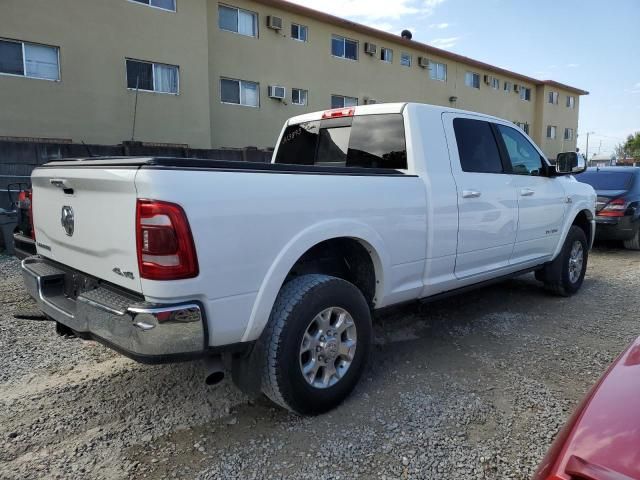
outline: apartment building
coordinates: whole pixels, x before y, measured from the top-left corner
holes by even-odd
[[[580,96],[589,92],[555,82],[539,80],[280,0],[56,0],[2,0],[0,12],[0,138],[28,138],[116,145],[130,139],[149,143],[188,145],[195,148],[243,147],[273,147],[283,122],[289,117],[316,110],[383,102],[411,101],[443,105],[496,115],[514,121],[532,136],[550,158],[576,146]]]

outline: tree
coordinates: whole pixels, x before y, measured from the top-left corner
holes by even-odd
[[[636,160],[640,160],[640,132],[636,132],[635,134],[629,136],[626,141],[624,145],[622,145],[623,153],[627,154],[624,156],[630,156]]]

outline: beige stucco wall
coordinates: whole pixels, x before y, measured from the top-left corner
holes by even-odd
[[[366,97],[382,102],[413,101],[449,106],[492,114],[514,122],[529,123],[531,135],[551,158],[563,148],[562,137],[566,126],[577,131],[578,96],[575,110],[565,108],[566,92],[561,91],[560,105],[544,105],[547,86],[533,84],[449,59],[426,54],[422,51],[339,27],[250,0],[228,0],[223,3],[259,13],[259,38],[254,38],[220,30],[218,26],[218,0],[177,0],[177,13],[166,12],[124,0],[0,0],[0,37],[60,46],[61,81],[55,82],[0,75],[0,136],[66,138],[79,142],[114,144],[130,139],[135,93],[126,88],[125,57],[180,66],[180,94],[176,96],[156,93],[139,92],[136,141],[188,144],[193,147],[273,147],[284,120],[294,115],[330,108],[331,94],[357,97],[362,105]],[[221,104],[220,99],[220,77],[252,81],[260,83],[260,108]],[[359,61],[351,61],[330,56],[332,33],[359,41]],[[418,56],[426,56],[432,61],[448,64],[447,82],[429,79],[429,71],[418,66]],[[393,64],[388,64],[363,53],[366,41],[394,50]],[[523,101],[516,92],[503,92],[504,80],[532,88],[531,101]],[[291,22],[309,26],[309,41],[304,43],[289,39]],[[305,108],[290,103],[292,87],[309,90],[309,103]],[[287,102],[268,99],[268,85],[281,85],[287,88]],[[284,28],[279,33],[265,27],[267,14],[284,18]],[[480,90],[464,86],[466,71],[478,73],[481,78]],[[558,142],[546,142],[545,134],[547,124],[558,125]],[[484,83],[484,74],[500,79],[500,89],[496,91]],[[402,52],[411,53],[414,64],[409,68],[399,65]],[[449,97],[457,97],[457,102],[450,104]]]
[[[212,141],[214,146],[273,146],[281,126],[287,118],[300,114],[329,108],[332,94],[357,97],[362,105],[366,96],[380,102],[411,101],[450,106],[449,98],[455,95],[458,99],[454,107],[493,114],[510,120],[534,124],[536,91],[535,85],[435,56],[398,44],[387,42],[248,0],[237,0],[223,3],[259,13],[259,38],[254,38],[220,30],[218,26],[218,2],[209,1],[211,96],[212,126]],[[226,77],[260,83],[261,104],[259,109],[220,103],[219,77]],[[268,98],[267,89],[269,85],[285,86],[290,100],[291,87],[309,90],[309,103],[307,107],[292,105]],[[359,60],[354,61],[331,57],[331,39],[333,34],[359,41]],[[429,79],[429,70],[418,67],[418,56],[426,56],[432,61],[448,64],[447,82]],[[378,46],[392,48],[394,55],[392,64],[382,62],[379,58],[364,54],[364,44],[367,40]],[[505,80],[532,88],[532,101],[522,101],[517,93],[504,93],[501,86]],[[289,39],[291,22],[309,26],[309,40],[305,43]],[[284,18],[284,29],[277,33],[265,27],[267,14]],[[467,87],[464,82],[467,70],[481,75],[480,90]],[[499,91],[494,90],[483,82],[485,74],[496,76],[501,82]],[[409,68],[400,65],[401,52],[411,53],[414,64]]]
[[[580,97],[576,94],[555,86],[543,85],[538,87],[537,121],[536,128],[536,140],[547,156],[554,159],[559,152],[575,151],[577,144],[578,122],[579,103]],[[551,139],[547,138],[547,126],[557,126],[556,139]],[[557,92],[559,95],[558,104],[553,104],[548,103],[548,96],[550,92]],[[573,139],[568,140],[564,140],[564,134],[565,128],[569,128],[573,129],[574,133]],[[575,108],[569,108],[566,106],[567,96],[573,96],[575,99]]]
[[[177,13],[168,12],[124,0],[1,0],[0,5],[0,37],[44,44],[60,47],[60,62],[61,78],[59,82],[0,75],[0,136],[62,138],[78,142],[116,144],[131,138],[135,93],[126,89],[125,57],[180,66],[180,95],[139,92],[136,141],[178,143],[201,147],[210,147],[210,126],[208,92],[207,43],[206,0],[179,0]]]

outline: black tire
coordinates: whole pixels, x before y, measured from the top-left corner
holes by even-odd
[[[266,328],[260,340],[263,359],[262,391],[273,402],[289,410],[302,415],[315,415],[331,410],[340,404],[351,392],[356,385],[368,361],[372,340],[371,316],[368,304],[360,290],[352,284],[341,279],[324,275],[312,274],[295,278],[283,286],[278,296]],[[334,385],[323,388],[318,388],[310,384],[303,375],[301,368],[301,345],[303,337],[311,322],[322,312],[334,306],[350,313],[357,332],[357,341],[351,364],[343,375]]]
[[[633,250],[640,250],[640,227],[639,227],[636,232],[635,236],[632,239],[624,241],[624,246],[626,249]]]
[[[561,252],[555,260],[536,273],[536,278],[544,283],[545,289],[554,294],[560,296],[567,297],[571,296],[579,291],[583,283],[587,268],[589,251],[588,242],[585,232],[579,227],[574,225],[569,231]],[[581,244],[583,257],[582,269],[577,278],[572,279],[571,270],[571,253],[577,241]]]

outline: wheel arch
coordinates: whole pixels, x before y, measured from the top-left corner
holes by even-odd
[[[555,260],[562,250],[568,234],[571,227],[575,225],[583,229],[587,238],[589,248],[592,246],[595,235],[595,219],[592,207],[589,207],[584,201],[574,206],[567,218],[572,218],[572,222],[566,222],[565,226],[553,256]]]
[[[389,254],[380,235],[367,225],[358,222],[343,220],[335,220],[315,225],[301,232],[295,236],[283,247],[274,260],[260,286],[242,341],[246,342],[256,340],[261,334],[268,320],[279,291],[292,274],[292,270],[311,252],[325,245],[334,245],[338,242],[348,245],[358,245],[362,252],[366,252],[368,260],[371,264],[374,276],[374,287],[368,299],[372,304],[379,303],[385,295],[387,288],[385,277],[390,265],[390,259]],[[368,292],[363,292],[366,298]],[[312,273],[310,270],[303,273]]]

